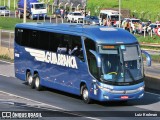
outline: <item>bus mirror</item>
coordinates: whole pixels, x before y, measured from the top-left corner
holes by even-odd
[[[142,49],[142,53],[146,56],[146,62],[147,66],[151,66],[151,58],[150,54],[143,50]]]
[[[92,50],[88,50],[96,57],[97,65],[97,67],[101,67],[101,59],[99,54],[97,54],[97,52]]]

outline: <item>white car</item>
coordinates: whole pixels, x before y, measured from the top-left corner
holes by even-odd
[[[68,14],[67,17],[67,21],[70,22],[70,21],[73,22],[79,22],[77,23],[82,22],[83,22],[84,16],[80,13],[82,12],[72,12]]]
[[[160,28],[160,24],[152,23],[148,26],[147,31],[148,32],[150,32],[152,30],[153,33],[155,33],[155,28]]]
[[[10,12],[10,10],[6,9],[8,8],[4,6],[0,6],[0,16],[9,16]]]
[[[134,30],[135,30],[135,23],[141,23],[141,20],[140,19],[132,18],[130,20],[131,29]]]

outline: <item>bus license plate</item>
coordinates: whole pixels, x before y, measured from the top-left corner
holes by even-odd
[[[121,96],[121,99],[128,99],[128,96]]]

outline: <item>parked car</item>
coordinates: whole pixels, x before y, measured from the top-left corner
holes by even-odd
[[[152,23],[148,26],[147,31],[148,32],[150,32],[152,30],[153,33],[155,33],[155,29],[158,28],[160,28],[160,24]]]
[[[99,18],[96,16],[86,16],[84,19],[84,21],[86,24],[93,25],[100,25]]]
[[[130,22],[132,31],[133,31],[137,28],[135,28],[135,24],[136,24],[139,23],[137,24],[141,23],[141,20],[140,19],[132,18],[131,17]]]
[[[0,16],[9,16],[10,12],[10,10],[7,10],[9,9],[5,6],[0,6]]]
[[[83,22],[84,16],[80,13],[82,12],[77,11],[76,12],[72,12],[67,15],[67,21],[70,22],[70,21],[73,22]]]

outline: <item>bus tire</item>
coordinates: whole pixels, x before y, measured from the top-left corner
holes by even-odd
[[[39,91],[42,90],[42,86],[40,84],[40,79],[38,74],[36,74],[35,73],[34,78],[35,89]]]
[[[27,72],[26,79],[28,85],[33,89],[34,87],[34,83],[33,78],[30,72]]]
[[[82,94],[82,98],[85,103],[90,104],[91,103],[91,99],[89,97],[89,93],[88,89],[86,85],[83,85],[81,88]]]

